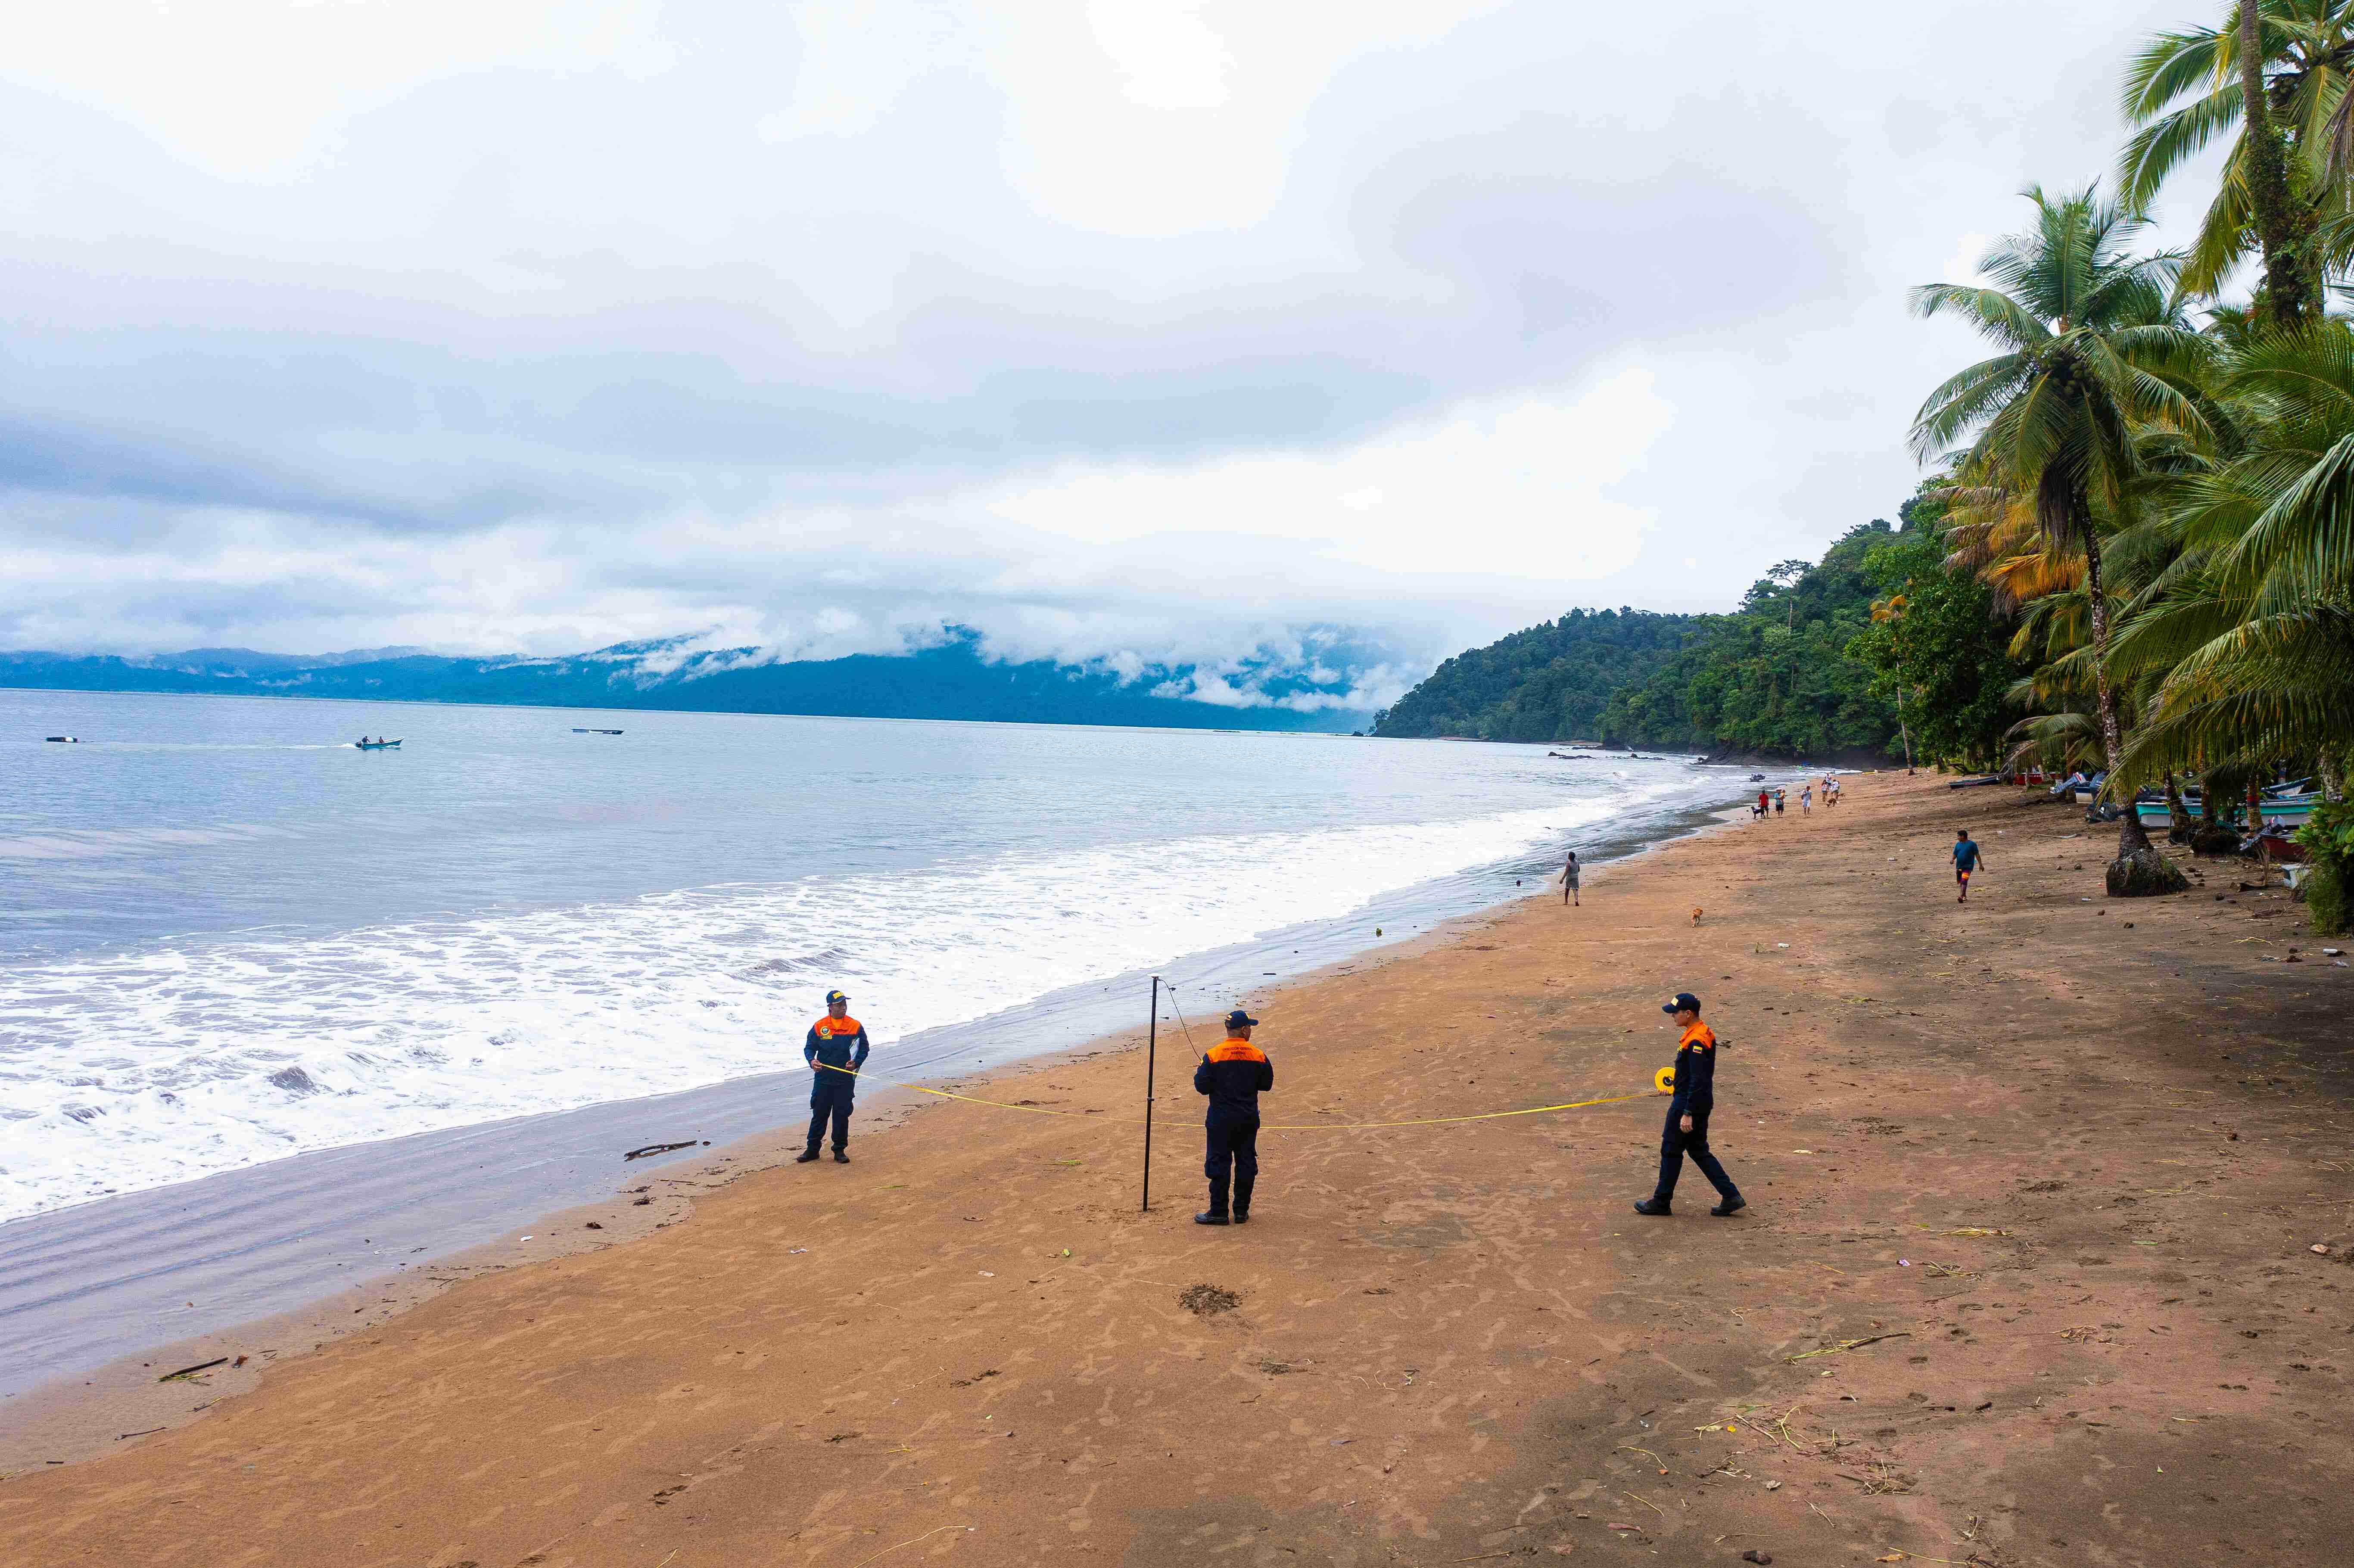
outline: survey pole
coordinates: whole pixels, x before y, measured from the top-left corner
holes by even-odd
[[[1148,1067],[1140,1212],[1149,1212],[1150,1201],[1150,1149],[1154,1097],[1154,1074],[1157,1040],[1158,995],[1161,980],[1156,974],[1152,977],[1148,1030]]]

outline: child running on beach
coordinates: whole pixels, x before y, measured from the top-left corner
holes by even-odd
[[[1966,903],[1970,876],[1982,862],[1980,848],[1970,837],[1967,829],[1957,829],[1957,841],[1952,851],[1958,889],[1957,903]]]

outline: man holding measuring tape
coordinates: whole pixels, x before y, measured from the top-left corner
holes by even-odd
[[[831,1120],[834,1161],[848,1164],[846,1150],[848,1123],[853,1110],[856,1074],[869,1054],[869,1041],[862,1024],[847,1015],[847,996],[837,989],[826,996],[828,1012],[809,1030],[804,1054],[812,1072],[811,1115],[806,1149],[795,1162],[811,1162],[820,1159],[821,1142]]]
[[[1721,1201],[1710,1213],[1720,1217],[1731,1216],[1747,1205],[1707,1143],[1707,1124],[1712,1107],[1712,1082],[1716,1041],[1712,1030],[1701,1021],[1699,998],[1687,992],[1678,994],[1662,1007],[1682,1029],[1672,1073],[1671,1098],[1665,1123],[1658,1185],[1652,1198],[1634,1202],[1637,1213],[1656,1216],[1670,1215],[1671,1196],[1687,1153],[1719,1193]]]

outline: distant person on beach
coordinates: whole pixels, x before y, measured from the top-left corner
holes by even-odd
[[[1777,815],[1784,814],[1786,807],[1786,790],[1778,787],[1773,790],[1774,813]]]
[[[1753,811],[1753,821],[1763,820],[1769,808],[1769,792],[1765,789],[1761,788],[1757,794]]]
[[[1957,829],[1957,841],[1951,851],[1958,889],[1957,903],[1966,903],[1969,880],[1973,873],[1982,863],[1982,854],[1979,846],[1969,837],[1968,829]]]
[[[1800,800],[1802,816],[1810,815],[1814,793],[1812,783],[1801,789]]]
[[[1581,901],[1578,896],[1580,885],[1580,865],[1575,851],[1570,851],[1562,878],[1564,902],[1579,905]]]
[[[846,1150],[848,1126],[854,1105],[855,1075],[869,1054],[870,1044],[862,1023],[847,1015],[847,996],[838,990],[827,993],[827,1013],[810,1028],[803,1051],[813,1075],[811,1104],[812,1113],[805,1150],[795,1162],[811,1162],[820,1159],[821,1144],[830,1119],[834,1161],[848,1164]]]
[[[1196,1091],[1209,1098],[1205,1120],[1209,1209],[1193,1216],[1197,1224],[1222,1225],[1247,1224],[1257,1168],[1255,1141],[1260,1126],[1257,1095],[1271,1090],[1274,1079],[1271,1064],[1264,1053],[1250,1043],[1257,1021],[1237,1007],[1225,1017],[1226,1037],[1204,1056],[1193,1075]]]
[[[1712,1080],[1717,1042],[1712,1031],[1702,1020],[1699,998],[1683,991],[1662,1006],[1682,1030],[1674,1064],[1672,1097],[1666,1117],[1658,1183],[1653,1197],[1635,1202],[1635,1209],[1645,1215],[1664,1216],[1671,1213],[1671,1198],[1687,1153],[1721,1196],[1710,1213],[1728,1218],[1747,1205],[1708,1145],[1707,1128],[1712,1107]]]

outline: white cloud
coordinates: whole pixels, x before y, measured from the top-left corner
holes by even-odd
[[[1633,563],[1653,514],[1609,494],[1650,448],[1672,417],[1645,371],[1626,369],[1583,395],[1527,397],[1453,409],[1444,418],[1378,432],[1344,450],[1241,454],[1190,465],[1090,465],[1017,482],[984,503],[995,517],[1093,545],[1122,544],[1213,554],[1232,535],[1296,544],[1325,569],[1342,565],[1392,574],[1404,583],[1445,574],[1458,561],[1512,562],[1517,575],[1558,593],[1607,576]]]
[[[387,0],[88,0],[27,13],[0,65],[0,645],[150,649],[228,641],[308,651],[390,643],[548,652],[700,630],[781,656],[891,649],[958,620],[1009,655],[1205,663],[1320,623],[1374,626],[1414,657],[1437,656],[1582,601],[1692,609],[1730,603],[1761,569],[1895,507],[1915,481],[1902,433],[1924,390],[1981,350],[1958,325],[1910,320],[1904,290],[1973,264],[2031,179],[2066,188],[2105,171],[2119,140],[2111,88],[2143,30],[2208,15],[2103,0],[2060,11],[2018,0],[1764,11],[1729,0],[1649,13],[1534,0],[997,0],[997,4]]]

